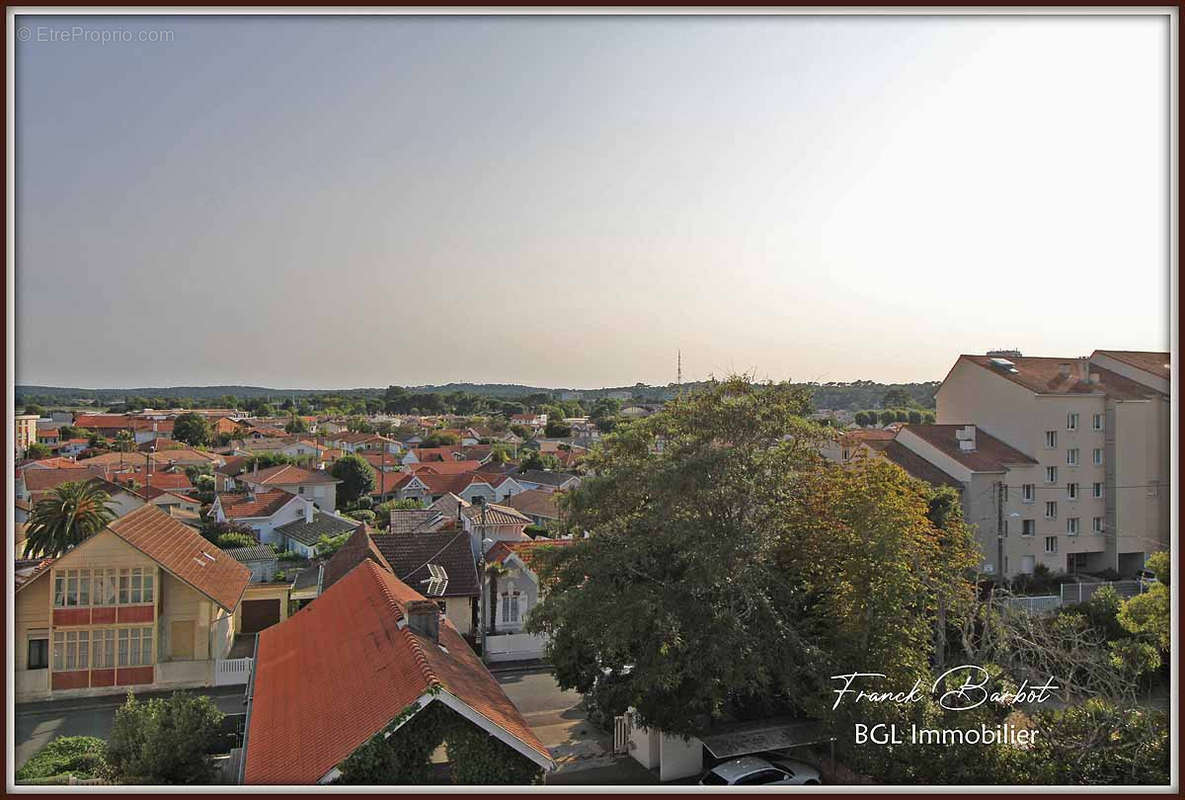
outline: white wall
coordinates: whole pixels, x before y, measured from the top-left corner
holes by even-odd
[[[700,774],[703,768],[703,743],[693,736],[686,740],[676,736],[670,736],[664,733],[660,735],[659,748],[660,752],[659,775],[660,781],[665,782]]]

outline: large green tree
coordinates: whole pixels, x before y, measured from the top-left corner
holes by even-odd
[[[939,608],[955,609],[972,590],[961,571],[971,562],[970,535],[957,517],[942,531],[929,519],[929,488],[888,462],[871,460],[847,469],[826,463],[818,453],[825,432],[804,417],[811,409],[807,391],[784,384],[757,386],[742,378],[733,378],[672,401],[660,412],[612,433],[586,461],[592,476],[565,499],[565,531],[587,537],[539,558],[545,597],[528,618],[529,629],[550,634],[548,654],[561,686],[594,693],[594,701],[613,713],[633,705],[642,723],[676,733],[700,731],[710,719],[756,712],[817,713],[833,689],[826,676],[873,665],[904,680],[928,669]]]
[[[109,504],[109,495],[92,481],[63,482],[35,504],[29,517],[24,552],[25,557],[58,557],[102,529],[116,516]]]
[[[212,784],[216,772],[209,755],[219,750],[219,734],[224,715],[209,697],[177,691],[168,698],[156,698],[139,702],[130,691],[127,700],[116,712],[107,752],[108,761],[115,774],[122,778],[164,784]]]
[[[178,416],[174,421],[173,437],[178,441],[195,446],[208,444],[211,438],[212,429],[206,417],[195,412],[189,412]]]
[[[363,496],[368,495],[374,490],[376,483],[376,475],[374,470],[368,462],[360,456],[351,454],[338,459],[330,469],[331,475],[343,482],[337,486],[337,498],[340,504],[348,504],[353,503]]]

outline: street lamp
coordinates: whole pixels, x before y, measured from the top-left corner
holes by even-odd
[[[474,498],[474,503],[480,508],[478,541],[479,545],[478,562],[479,587],[478,610],[479,619],[475,638],[478,643],[483,661],[485,658],[484,646],[485,640],[485,573],[486,562],[485,558],[486,546],[485,528],[486,524],[486,502],[484,496],[480,495]]]

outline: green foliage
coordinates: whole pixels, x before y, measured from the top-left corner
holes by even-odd
[[[108,505],[109,495],[91,481],[63,482],[35,504],[29,516],[24,553],[25,558],[60,556],[106,526],[115,516],[114,510]]]
[[[45,414],[45,409],[40,405],[31,403],[26,405],[23,413],[27,415],[35,415],[42,418]]]
[[[208,697],[176,692],[167,698],[154,698],[145,702],[138,701],[130,691],[126,703],[117,710],[108,746],[108,760],[115,773],[120,777],[164,784],[193,784],[212,783],[216,771],[209,757],[217,748],[220,739],[219,734],[224,715]]]
[[[1092,698],[1081,705],[1068,708],[1063,711],[1044,711],[1035,716],[1035,726],[1038,732],[1033,746],[1020,761],[1028,768],[1015,782],[1055,785],[1160,785],[1169,783],[1169,731],[1167,719],[1164,713],[1142,709],[1123,709],[1100,698]]]
[[[572,431],[571,425],[564,423],[562,418],[557,416],[555,417],[549,416],[548,421],[545,427],[545,436],[552,438],[560,438],[570,436]]]
[[[460,442],[460,438],[456,433],[443,431],[434,431],[425,436],[422,445],[424,447],[438,447],[458,445]]]
[[[694,733],[709,719],[759,707],[763,713],[813,713],[831,694],[825,677],[854,664],[870,664],[903,680],[928,670],[940,608],[951,619],[958,618],[974,596],[964,573],[975,561],[974,541],[956,513],[944,515],[945,530],[930,521],[930,488],[887,461],[871,460],[846,469],[826,463],[818,453],[827,433],[804,417],[811,409],[808,391],[785,384],[756,386],[743,378],[732,378],[668,403],[662,411],[618,429],[587,457],[592,476],[562,500],[566,517],[560,531],[588,537],[537,558],[545,598],[529,614],[527,630],[550,635],[547,654],[561,686],[590,694],[611,714],[634,705],[642,723],[674,734]]]
[[[520,463],[520,470],[558,470],[560,466],[558,459],[554,455],[548,454],[543,454],[539,450],[534,449],[525,451]]]
[[[1167,551],[1159,551],[1149,555],[1146,561],[1145,567],[1153,572],[1160,583],[1166,586],[1170,586],[1171,576],[1171,559]]]
[[[422,709],[418,702],[407,707],[379,733],[358,748],[340,765],[341,775],[335,783],[349,785],[393,785],[426,784],[431,782],[432,768],[428,758],[442,742],[449,754],[451,782],[460,785],[529,784],[541,782],[542,772],[535,764],[439,702],[429,701]]]
[[[216,541],[216,545],[222,549],[226,549],[257,546],[258,542],[253,534],[234,531],[221,534]]]
[[[366,509],[354,509],[341,512],[341,515],[361,522],[372,523],[377,519],[377,515],[374,510]]]
[[[51,455],[51,451],[49,447],[43,444],[36,442],[32,442],[27,448],[24,455],[25,459],[32,460],[37,460],[46,458]]]
[[[57,737],[31,757],[15,774],[15,778],[18,783],[66,775],[72,775],[79,778],[87,778],[98,777],[106,772],[106,742],[96,737]]]
[[[1118,621],[1126,631],[1167,653],[1170,647],[1172,625],[1169,587],[1159,582],[1149,587],[1147,591],[1127,599],[1118,613]]]
[[[524,440],[530,439],[533,435],[532,430],[521,424],[512,424],[510,427],[510,431],[520,438]]]
[[[306,433],[310,430],[308,424],[302,419],[294,414],[285,426],[285,431],[290,434],[295,434]]]
[[[861,427],[865,427],[869,425],[869,417],[867,412],[863,411],[858,411],[854,416],[854,421],[857,426]]]
[[[884,410],[878,413],[878,421],[883,426],[897,421],[895,412],[891,410]]]
[[[210,442],[212,431],[210,424],[205,416],[194,412],[189,412],[180,415],[174,420],[173,439],[194,446],[206,445]]]
[[[423,508],[423,504],[418,500],[410,498],[406,499],[397,499],[386,501],[375,506],[373,510],[380,516],[388,516],[392,510],[413,510]]]
[[[351,454],[342,457],[335,462],[330,470],[331,475],[343,482],[337,486],[337,498],[346,505],[356,502],[361,496],[371,494],[376,484],[376,472],[367,461],[358,455]]]
[[[203,537],[215,545],[220,546],[219,542],[225,537],[232,535],[244,536],[251,541],[251,545],[258,544],[255,531],[245,524],[232,521],[220,522],[208,521],[201,527],[200,532]]]
[[[330,557],[340,549],[352,535],[353,531],[347,531],[340,534],[332,536],[324,534],[319,538],[315,548],[318,556],[324,558]],[[351,512],[355,514],[365,513],[370,514],[373,519],[373,512]]]

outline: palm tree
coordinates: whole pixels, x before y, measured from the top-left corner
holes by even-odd
[[[115,516],[115,512],[107,504],[110,496],[96,484],[90,481],[60,483],[50,494],[36,503],[29,517],[24,553],[25,557],[58,557],[105,527]]]
[[[509,569],[501,562],[493,561],[487,563],[485,567],[485,572],[489,582],[490,590],[490,620],[489,633],[494,636],[497,632],[496,630],[497,612],[497,587],[498,579],[505,576],[509,573]]]
[[[121,452],[129,452],[133,449],[135,442],[134,435],[130,432],[126,430],[119,430],[114,439],[115,445],[115,449]]]

